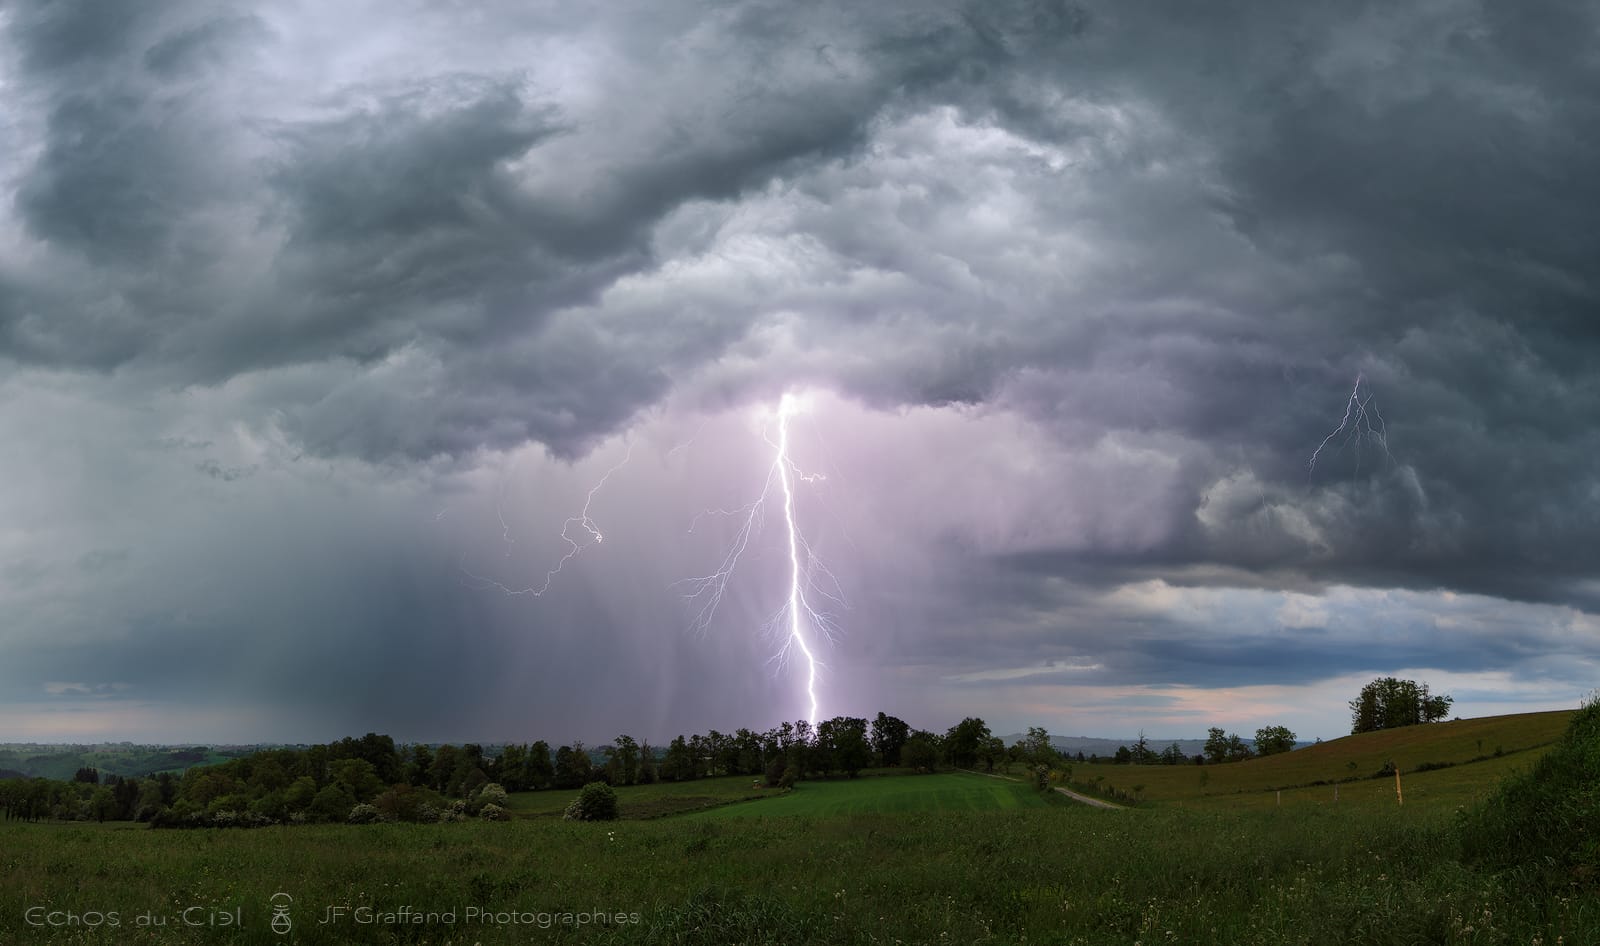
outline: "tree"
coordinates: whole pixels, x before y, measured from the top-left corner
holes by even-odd
[[[1352,733],[1369,732],[1437,721],[1446,717],[1454,699],[1446,695],[1432,696],[1427,684],[1419,684],[1411,680],[1400,680],[1393,677],[1382,677],[1374,680],[1362,688],[1358,697],[1348,703],[1352,716]]]
[[[986,724],[980,718],[968,717],[950,729],[945,739],[945,754],[951,764],[959,768],[971,768],[976,765],[981,747],[991,734]]]
[[[547,742],[541,740],[533,743],[528,749],[525,765],[524,784],[530,789],[544,789],[552,786],[554,779],[554,771],[550,747]]]
[[[1022,743],[1026,752],[1026,761],[1033,765],[1049,765],[1054,763],[1059,757],[1051,742],[1051,738],[1047,729],[1043,727],[1029,727]]]
[[[615,738],[615,750],[614,757],[617,763],[621,785],[633,785],[637,779],[639,752],[639,745],[631,736],[621,735]]]
[[[1131,751],[1132,761],[1136,764],[1148,764],[1154,761],[1155,753],[1150,749],[1148,738],[1142,728],[1139,732],[1137,741]]]
[[[1121,745],[1116,751],[1114,757],[1114,764],[1124,765],[1129,764],[1133,761],[1132,753],[1126,745]]]
[[[577,788],[592,780],[592,766],[581,742],[575,741],[572,746],[563,746],[558,749],[556,754],[553,779],[555,787],[566,789]]]
[[[1001,737],[991,736],[982,742],[979,753],[986,772],[992,773],[997,763],[1003,763],[1006,758],[1006,747]]]
[[[1229,744],[1226,733],[1222,728],[1214,727],[1208,729],[1208,737],[1204,745],[1203,750],[1206,760],[1211,763],[1219,763],[1227,761],[1229,752]]]
[[[936,769],[940,750],[938,739],[934,734],[919,729],[910,733],[902,749],[900,757],[902,766],[918,772],[931,773]]]
[[[661,766],[661,778],[672,781],[683,781],[696,777],[696,764],[684,735],[679,735],[670,742]]]
[[[1185,764],[1188,760],[1178,742],[1173,742],[1160,754],[1160,760],[1162,764],[1171,765]]]
[[[910,728],[904,721],[880,711],[872,723],[870,740],[873,751],[877,754],[880,764],[887,766],[899,766],[901,752],[910,734]]]
[[[833,766],[842,771],[849,777],[853,778],[871,762],[871,749],[867,739],[868,722],[865,718],[845,717],[836,717],[821,724],[819,728],[819,740],[830,746]]]
[[[520,791],[524,789],[527,757],[527,747],[519,744],[508,744],[503,747],[500,757],[496,761],[495,769],[501,785],[508,791]]]
[[[1258,729],[1255,735],[1255,752],[1261,756],[1266,756],[1288,752],[1294,748],[1296,743],[1296,735],[1286,727],[1280,725]]]

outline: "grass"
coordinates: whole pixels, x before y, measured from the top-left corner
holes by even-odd
[[[739,802],[773,798],[782,794],[778,789],[761,787],[752,776],[727,776],[683,782],[664,782],[650,785],[618,787],[619,816],[628,820],[641,820],[707,809]],[[510,794],[508,810],[514,818],[560,818],[568,804],[578,795],[577,790],[546,790],[535,792],[521,792]]]
[[[1141,785],[1140,798],[1154,802],[1192,806],[1240,805],[1246,807],[1276,806],[1276,789],[1283,789],[1283,804],[1325,801],[1332,804],[1333,784],[1356,777],[1339,785],[1340,803],[1394,802],[1393,779],[1362,781],[1392,760],[1402,772],[1402,785],[1408,803],[1454,807],[1486,796],[1501,777],[1516,769],[1529,767],[1561,735],[1575,711],[1557,711],[1446,722],[1344,737],[1285,754],[1220,765],[1136,766],[1072,763],[1073,782],[1116,787],[1128,792]],[[1445,766],[1428,772],[1416,770],[1425,764]]]
[[[219,943],[260,946],[279,942],[267,929],[268,897],[280,890],[294,895],[296,944],[605,942],[612,943],[1029,943],[1458,944],[1600,942],[1600,901],[1591,893],[1530,900],[1459,864],[1451,819],[1427,812],[1378,814],[1360,809],[1259,812],[1159,809],[1117,813],[1067,805],[942,812],[935,819],[884,813],[723,820],[709,816],[601,823],[532,819],[503,823],[166,831],[86,825],[0,824],[0,943]],[[36,903],[57,910],[119,910],[125,928],[99,935],[80,930],[30,928],[23,911]],[[456,925],[317,924],[332,905],[388,911],[456,911]],[[132,929],[139,912],[173,916],[187,906],[243,911],[243,929]],[[538,914],[600,910],[639,913],[639,924],[537,930]],[[530,923],[463,926],[468,908],[528,913]],[[938,779],[904,779],[936,793]]]
[[[704,817],[715,819],[735,819],[753,817],[831,817],[878,813],[911,813],[985,811],[1039,807],[1052,804],[1050,798],[1023,784],[964,773],[951,773],[897,778],[863,778],[852,780],[799,783],[791,793],[758,805],[732,805],[711,810]]]
[[[152,831],[128,825],[0,823],[0,944],[279,944],[268,926],[269,898],[278,890],[294,896],[294,944],[483,945],[560,941],[623,944],[893,944],[950,943],[1111,944],[1447,944],[1451,946],[1600,943],[1600,891],[1585,872],[1568,872],[1557,886],[1531,888],[1515,865],[1484,865],[1466,852],[1462,824],[1449,800],[1487,791],[1498,777],[1545,754],[1542,749],[1406,776],[1407,805],[1394,806],[1392,780],[1345,783],[1336,806],[1329,786],[1287,790],[1282,809],[1263,788],[1277,779],[1336,772],[1344,758],[1370,759],[1371,738],[1304,751],[1328,754],[1213,767],[1209,793],[1177,781],[1153,804],[1115,813],[1043,798],[1024,784],[961,774],[804,783],[793,793],[743,803],[752,780],[728,778],[618,790],[625,821],[569,823],[556,816],[575,792],[514,795],[515,820],[507,823],[280,827],[251,830]],[[329,907],[454,914],[454,923],[318,923]],[[35,905],[58,911],[116,911],[116,929],[29,927],[24,911]],[[1440,724],[1437,743],[1414,742],[1418,759],[1447,760],[1483,738]],[[242,928],[181,925],[187,907],[242,913]],[[1545,720],[1479,722],[1479,731],[1540,733]],[[580,913],[638,914],[638,923],[577,925]],[[1154,796],[1158,767],[1105,767],[1140,779]],[[1593,752],[1567,768],[1593,791]],[[468,910],[519,914],[499,922],[468,922]],[[166,918],[167,926],[137,926],[140,914]],[[1538,858],[1536,846],[1512,859]]]

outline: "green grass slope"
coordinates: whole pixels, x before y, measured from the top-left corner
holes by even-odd
[[[990,811],[1048,806],[1052,800],[1024,783],[964,773],[812,782],[801,782],[794,790],[780,797],[754,805],[732,805],[707,812],[706,817],[717,819],[800,816],[818,817],[880,813],[888,814],[967,811]]]
[[[1227,797],[1249,807],[1278,802],[1275,794],[1264,800],[1262,794],[1285,788],[1284,801],[1303,798],[1333,799],[1331,785],[1352,778],[1365,779],[1392,761],[1400,770],[1407,799],[1431,803],[1457,805],[1490,793],[1502,777],[1533,764],[1562,734],[1576,711],[1569,710],[1449,721],[1344,737],[1285,754],[1220,765],[1120,766],[1105,764],[1073,764],[1075,782],[1102,784],[1130,792],[1141,786],[1143,799],[1181,804],[1216,803]],[[1340,801],[1382,797],[1392,803],[1395,797],[1391,779],[1385,783],[1360,781],[1340,784]]]
[[[761,787],[752,776],[726,776],[681,782],[664,782],[648,785],[615,787],[620,818],[630,820],[646,819],[701,810],[743,801],[756,801],[781,796],[779,789]],[[578,789],[512,793],[509,797],[508,810],[514,818],[560,818],[570,802],[578,796]]]

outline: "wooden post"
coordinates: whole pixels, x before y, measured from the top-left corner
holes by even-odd
[[[1339,786],[1335,784],[1334,801],[1337,803],[1339,800]]]
[[[1396,767],[1395,774],[1395,779],[1397,799],[1397,804],[1403,805],[1403,798],[1400,774],[1398,767]]]
[[[1276,791],[1277,799],[1277,806],[1281,808],[1281,789]]]

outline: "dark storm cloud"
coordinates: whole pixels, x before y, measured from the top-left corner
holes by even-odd
[[[90,574],[188,594],[179,556],[87,525],[149,502],[153,520],[190,501],[169,480],[260,510],[292,479],[358,480],[400,517],[480,491],[495,452],[535,447],[575,464],[616,436],[761,401],[794,384],[833,390],[854,498],[835,496],[863,537],[841,554],[872,581],[853,655],[987,685],[1039,664],[1060,680],[1214,686],[1318,679],[1371,669],[1370,657],[1463,673],[1504,665],[1543,680],[1542,653],[1594,656],[1581,631],[1552,638],[1543,622],[1600,603],[1600,328],[1593,205],[1600,130],[1592,5],[1453,0],[1413,5],[1129,4],[1013,0],[980,4],[672,4],[440,12],[436,7],[26,3],[5,10],[0,129],[19,145],[0,157],[0,358],[23,379],[9,424],[68,470],[54,514],[84,518],[46,540],[47,517],[0,539],[1,562],[35,633],[94,623],[119,609],[62,577]],[[384,574],[341,562],[284,633],[345,667],[387,633],[463,680],[488,665],[427,649],[443,623],[516,624],[514,607],[476,614],[454,588],[431,619],[417,581],[448,556]],[[1469,591],[1480,613],[1522,600],[1503,634],[1441,632],[1410,611],[1380,640],[1360,629],[1392,602],[1362,597],[1331,625],[1280,623],[1276,594],[1338,597],[1341,588]],[[29,664],[34,680],[111,681],[119,664],[170,687],[160,655],[198,645],[172,629],[185,608],[152,593],[128,646],[88,672],[66,659]],[[1153,581],[1182,594],[1235,593],[1242,634],[1106,598]],[[1309,455],[1338,424],[1357,376],[1384,416],[1387,444],[1335,441],[1310,470]],[[654,605],[595,595],[549,622],[636,634]],[[258,637],[268,625],[220,609],[197,635]],[[265,575],[298,548],[289,527],[251,565]],[[662,459],[654,489],[690,496]],[[574,661],[604,660],[583,641],[565,642]],[[761,462],[745,458],[724,472],[735,485]],[[272,517],[232,521],[245,536]]]

